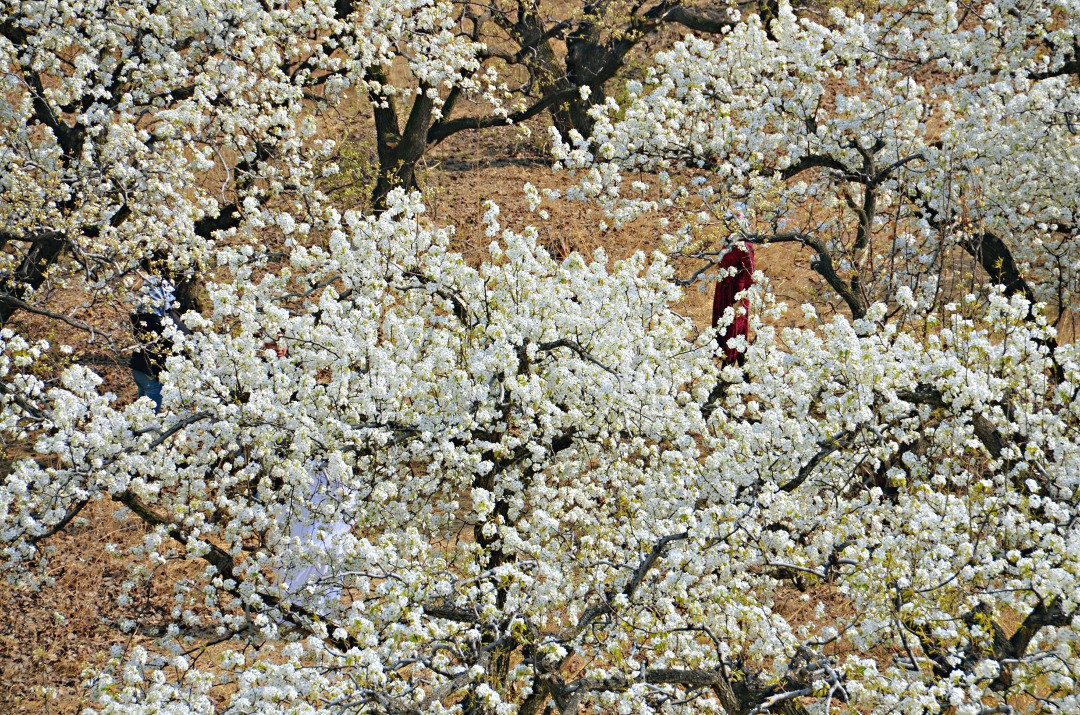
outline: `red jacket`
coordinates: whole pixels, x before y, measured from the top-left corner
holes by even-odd
[[[724,269],[737,268],[736,274],[724,278],[718,282],[715,291],[712,316],[712,326],[716,326],[728,307],[734,307],[736,312],[733,322],[727,326],[720,338],[720,345],[728,362],[738,362],[740,355],[738,351],[728,346],[729,339],[739,335],[748,337],[748,319],[749,301],[745,298],[736,305],[735,295],[752,285],[752,275],[754,271],[754,254],[752,245],[748,243],[734,245],[723,258],[719,264],[719,268]]]

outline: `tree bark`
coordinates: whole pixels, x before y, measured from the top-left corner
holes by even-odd
[[[34,240],[14,274],[7,279],[2,287],[3,292],[21,300],[29,293],[37,289],[44,283],[49,269],[59,258],[67,244],[66,236],[58,232],[51,232]],[[0,324],[5,324],[18,309],[17,303],[3,302],[0,306]]]
[[[388,194],[398,186],[408,191],[416,188],[415,167],[426,151],[428,140],[428,132],[432,123],[434,102],[427,94],[430,88],[425,85],[421,85],[411,107],[404,130],[400,130],[394,101],[392,97],[371,93],[370,98],[373,106],[376,131],[379,171],[372,197],[372,205],[377,214],[386,211]],[[387,80],[381,68],[373,68],[370,73],[382,84],[387,84]]]
[[[1033,290],[1022,275],[1008,247],[1003,240],[988,230],[979,235],[970,237],[960,241],[961,245],[982,267],[994,283],[1004,285],[1008,295],[1020,294],[1033,304],[1036,300]]]

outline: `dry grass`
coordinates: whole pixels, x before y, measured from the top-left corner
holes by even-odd
[[[113,542],[122,548],[137,543],[145,532],[135,520],[119,523],[112,518],[116,506],[105,500],[84,509],[85,524],[48,540],[53,551],[47,571],[57,583],[39,591],[0,584],[0,714],[75,713],[83,706],[82,673],[87,666],[104,664],[110,648],[152,638],[150,634],[125,634],[119,626],[121,619],[155,612],[151,620],[157,621],[172,586],[169,575],[157,578],[153,588],[129,608],[120,608],[117,600],[126,571],[124,563],[105,554],[105,543]],[[542,146],[504,129],[458,134],[431,151],[419,175],[433,223],[456,225],[458,246],[473,263],[484,259],[489,243],[481,219],[486,199],[500,204],[502,225],[520,230],[531,223],[541,227],[541,240],[553,255],[564,256],[574,251],[589,255],[602,246],[613,261],[625,258],[640,250],[648,253],[660,247],[660,232],[653,219],[645,218],[619,230],[601,232],[597,228],[603,217],[596,209],[559,202],[544,205],[551,215],[546,222],[529,212],[522,188],[527,181],[540,188],[564,189],[576,179],[550,170]],[[124,353],[106,349],[99,340],[89,344],[85,332],[36,316],[19,314],[14,321],[22,333],[76,346],[75,360],[92,365],[104,378],[103,390],[114,393],[120,405],[136,398]],[[807,269],[807,257],[790,245],[766,247],[758,252],[758,264],[781,294],[797,304],[817,291],[817,275]],[[689,289],[679,309],[703,329],[709,324],[712,294]],[[343,114],[329,129],[349,133],[354,142],[363,142],[362,131]],[[73,312],[85,297],[73,293],[57,296],[57,303]],[[99,325],[112,331],[125,317],[113,309]],[[345,191],[344,203],[362,204],[362,194]],[[9,449],[7,464],[0,464],[4,472],[17,452]],[[87,321],[90,317],[85,310],[77,316]]]
[[[429,155],[427,170],[421,172],[421,183],[434,223],[455,225],[459,249],[474,263],[485,259],[490,241],[481,220],[485,200],[492,200],[501,206],[500,222],[503,226],[519,230],[530,224],[539,227],[541,244],[556,258],[576,251],[590,257],[597,248],[603,248],[612,261],[626,258],[639,250],[648,254],[662,248],[662,232],[654,217],[647,216],[617,230],[599,231],[603,213],[594,207],[563,201],[543,204],[550,217],[546,222],[530,211],[522,189],[527,182],[537,187],[564,190],[578,181],[564,172],[552,172],[540,147],[514,139],[512,131],[488,130],[454,136]],[[766,274],[778,296],[792,306],[811,301],[827,312],[839,309],[840,302],[817,273],[809,268],[810,250],[792,244],[779,244],[756,249],[757,268]],[[700,328],[707,327],[711,318],[711,294],[691,286],[677,309],[692,318]],[[783,324],[801,325],[801,312],[792,311]],[[687,276],[696,268],[687,262],[679,267]]]
[[[84,510],[85,523],[49,540],[53,552],[48,570],[56,585],[39,591],[0,584],[0,713],[75,713],[82,706],[81,674],[88,665],[101,665],[111,647],[153,637],[150,633],[127,635],[118,628],[121,619],[138,615],[155,623],[161,618],[176,573],[160,574],[150,590],[127,608],[120,608],[117,600],[125,573],[124,563],[106,555],[105,544],[112,541],[122,548],[140,541],[145,531],[133,520],[121,523],[113,519],[114,504],[100,501]],[[482,261],[490,243],[481,220],[486,199],[501,205],[501,225],[519,230],[530,224],[540,225],[542,242],[553,255],[564,256],[575,250],[588,256],[602,246],[613,261],[660,248],[662,235],[653,218],[644,218],[621,229],[602,232],[597,228],[603,217],[596,209],[559,202],[545,205],[551,217],[543,222],[528,210],[522,187],[527,181],[540,188],[564,189],[576,180],[550,171],[542,145],[535,139],[522,139],[512,130],[491,130],[458,134],[431,151],[419,175],[433,223],[456,225],[458,246],[472,263]],[[757,265],[768,277],[778,295],[793,306],[810,300],[824,313],[840,304],[818,275],[809,268],[809,252],[790,244],[763,247],[757,251]],[[20,315],[16,319],[22,333],[76,346],[76,359],[91,364],[104,378],[103,390],[116,394],[118,403],[124,405],[136,397],[124,355],[87,342],[85,333],[34,316]],[[711,293],[690,288],[678,308],[701,328],[707,328],[711,312]],[[364,144],[364,123],[352,121],[363,111],[361,106],[327,121],[324,131],[345,133],[357,145]],[[813,611],[796,594],[783,592],[776,610],[798,622]],[[340,193],[343,209],[364,204],[364,193],[353,187]],[[814,593],[812,603],[825,597],[832,615],[844,607],[833,594]],[[782,322],[797,326],[802,314],[794,309]],[[82,297],[73,293],[60,301],[73,308]],[[679,269],[687,275],[693,269],[686,264]],[[543,136],[542,126],[535,126],[535,136]],[[9,449],[8,459],[19,454]],[[8,467],[0,462],[0,474]]]
[[[124,565],[105,553],[105,543],[134,544],[145,532],[137,521],[117,522],[112,517],[113,505],[100,501],[84,510],[86,525],[69,529],[48,542],[54,551],[46,572],[57,581],[54,585],[39,591],[2,585],[0,591],[0,712],[15,714],[40,712],[59,713],[77,713],[82,704],[81,673],[87,666],[104,664],[112,645],[125,645],[143,636],[124,634],[119,627],[120,619],[136,615],[137,607],[122,610],[116,603],[126,571]]]

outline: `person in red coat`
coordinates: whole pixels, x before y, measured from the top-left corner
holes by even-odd
[[[748,338],[748,319],[749,301],[745,297],[736,304],[735,295],[751,286],[754,269],[754,253],[751,243],[736,242],[719,262],[719,269],[736,269],[735,274],[724,277],[717,283],[714,296],[712,316],[712,324],[715,328],[728,307],[733,307],[735,311],[734,319],[718,338],[727,362],[742,365],[745,355],[729,345],[729,341],[734,337],[740,335]]]

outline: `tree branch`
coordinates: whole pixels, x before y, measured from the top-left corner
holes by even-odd
[[[639,565],[623,590],[623,595],[631,599],[649,571],[662,554],[664,548],[671,542],[688,538],[688,532],[683,532],[663,537],[658,541]],[[609,608],[608,604],[614,595],[609,591],[602,603],[593,605],[583,613],[577,624],[560,632],[558,636],[560,640],[569,640],[575,637],[589,626],[593,620]]]
[[[12,388],[6,383],[0,383],[0,391],[6,394],[13,400],[25,411],[34,418],[41,420],[52,419],[52,415],[49,409],[34,404],[27,399]]]
[[[688,539],[688,531],[666,536],[657,542],[646,557],[635,571],[631,579],[622,592],[628,599],[632,599],[638,588],[651,568],[662,554],[667,545],[672,542]]]
[[[561,347],[569,349],[576,353],[584,360],[597,366],[618,378],[618,374],[595,358],[589,353],[575,340],[564,338],[555,341],[537,344],[537,349],[546,352]]]
[[[1028,73],[1029,79],[1037,81],[1047,79],[1068,75],[1076,75],[1080,79],[1080,59],[1073,59],[1064,63],[1058,68],[1041,72],[1034,72]]]
[[[972,414],[971,419],[974,432],[994,459],[1000,459],[1004,444],[1004,439],[993,424],[983,414]],[[944,408],[948,407],[940,390],[926,385],[918,385],[915,390],[903,390],[897,392],[897,396],[904,401],[916,404],[927,404],[935,407]]]
[[[748,712],[747,715],[757,715],[769,711],[778,704],[798,698],[808,696],[813,694],[813,688],[803,688],[803,689],[788,691],[775,694],[770,696],[757,706]]]
[[[84,322],[74,319],[62,314],[36,307],[20,299],[10,295],[0,294],[0,302],[14,309],[23,310],[30,313],[57,320],[77,329],[89,332],[93,335],[98,334],[102,334],[109,338],[109,335]]]
[[[872,187],[876,187],[890,176],[894,170],[903,166],[912,161],[926,159],[922,153],[917,153],[898,160],[876,173],[869,182],[868,186]]]
[[[797,476],[779,487],[779,491],[792,492],[803,484],[820,462],[833,453],[841,449],[845,449],[849,447],[852,439],[856,433],[856,430],[845,430],[832,437],[818,444],[822,449],[812,457],[800,470]]]
[[[478,617],[475,610],[447,605],[435,604],[423,604],[423,612],[430,617],[462,623],[473,623],[477,621]]]
[[[135,494],[128,489],[111,497],[126,506],[150,526],[155,527],[165,525],[168,533],[171,538],[186,547],[189,542],[188,538],[175,524],[169,523],[155,512]],[[233,559],[228,553],[210,542],[204,542],[207,546],[209,551],[201,557],[215,567],[223,579],[233,579]]]
[[[784,180],[790,179],[805,171],[814,168],[827,168],[832,169],[847,175],[854,175],[854,173],[843,164],[837,160],[831,157],[823,155],[808,155],[803,157],[797,162],[781,172],[781,175]]]
[[[194,227],[195,234],[203,238],[211,238],[216,231],[227,230],[238,227],[241,222],[241,215],[235,203],[230,203],[220,209],[216,217],[205,217],[196,221]]]
[[[50,537],[63,530],[82,510],[91,500],[87,498],[78,502],[68,509],[64,517],[56,524],[44,533],[29,538],[28,543],[35,544]]]
[[[819,239],[800,233],[789,233],[791,234],[757,235],[748,236],[743,240],[758,245],[764,245],[772,243],[796,242],[811,247],[816,253],[816,259],[813,263],[814,270],[824,277],[831,287],[837,292],[847,305],[854,319],[860,319],[864,317],[868,307],[863,297],[849,286],[836,274],[830,253]]]
[[[151,432],[158,432],[159,437],[148,445],[147,449],[153,449],[159,446],[172,436],[185,427],[189,425],[213,416],[213,412],[205,411],[204,412],[196,413],[178,421],[163,433],[155,428],[151,428],[135,431],[135,434],[143,434]]]
[[[1050,599],[1049,603],[1041,599],[1037,605],[1028,615],[1009,639],[1009,645],[1012,652],[1011,656],[1015,658],[1023,658],[1030,643],[1042,628],[1047,626],[1060,627],[1068,626],[1072,620],[1073,614],[1067,614],[1061,606],[1061,602],[1058,597]]]
[[[731,19],[729,15],[725,12],[723,17],[713,14],[697,14],[680,4],[672,8],[664,15],[663,20],[680,24],[696,32],[717,33],[722,32],[724,28],[733,27],[735,23]]]
[[[441,120],[432,125],[427,133],[427,144],[436,144],[456,133],[466,130],[504,126],[524,121],[551,107],[580,97],[580,87],[573,87],[550,94],[540,99],[527,109],[510,114],[505,117],[496,115],[477,117],[463,117],[451,120]]]

